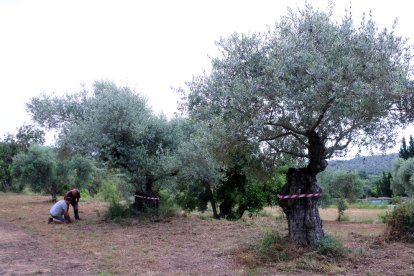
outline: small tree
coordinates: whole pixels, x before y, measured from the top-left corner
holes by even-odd
[[[56,179],[57,175],[56,174],[57,165],[55,156],[51,148],[34,145],[29,148],[27,153],[20,153],[14,158],[13,167],[13,173],[23,185],[29,185],[34,192],[47,192],[52,196],[52,200],[56,201],[58,192],[60,192],[60,188]]]
[[[59,134],[58,145],[60,149],[69,155],[79,154],[83,156],[92,158],[103,166],[109,169],[120,170],[135,188],[136,193],[153,197],[157,195],[157,183],[164,178],[177,174],[176,168],[170,172],[167,168],[168,156],[177,149],[180,139],[177,133],[180,125],[174,121],[170,123],[164,116],[155,116],[147,105],[146,99],[128,87],[120,87],[109,81],[96,81],[91,91],[83,90],[79,92],[61,97],[46,95],[31,99],[27,106],[33,120],[43,127],[56,130]],[[140,198],[135,196],[137,209],[141,205]]]
[[[339,199],[337,203],[338,212],[338,216],[337,220],[340,221],[341,221],[341,217],[343,216],[345,211],[348,207],[347,208],[346,200],[343,197],[339,198]]]

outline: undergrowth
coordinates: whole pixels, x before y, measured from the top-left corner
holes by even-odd
[[[410,203],[405,203],[397,206],[390,212],[385,215],[383,219],[387,224],[386,238],[390,240],[403,240],[411,242],[414,242],[414,202],[408,202]]]
[[[259,239],[243,251],[237,254],[238,260],[249,268],[249,272],[255,272],[269,265],[275,265],[278,263],[284,263],[280,268],[284,271],[312,271],[322,273],[341,273],[342,269],[337,264],[347,257],[348,251],[343,245],[342,241],[335,237],[331,236],[326,236],[322,238],[317,246],[313,247],[303,247],[294,243],[287,237],[283,237],[277,232],[271,229],[266,229],[261,235]]]

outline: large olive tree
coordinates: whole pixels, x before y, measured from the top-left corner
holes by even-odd
[[[168,166],[163,166],[168,161],[166,157],[177,147],[179,139],[175,133],[175,125],[162,116],[155,116],[147,105],[145,98],[133,91],[128,87],[120,87],[109,81],[98,81],[94,83],[92,91],[84,91],[63,96],[45,95],[31,99],[27,104],[28,110],[34,121],[47,128],[54,129],[58,132],[58,147],[69,154],[78,154],[91,157],[98,161],[106,167],[119,169],[135,187],[137,193],[155,196],[154,183],[158,180],[167,176],[177,174],[176,170],[170,171]]]
[[[362,19],[360,25],[356,28],[350,13],[339,22],[333,21],[331,13],[317,10],[308,5],[303,10],[291,11],[269,30],[263,33],[235,34],[218,42],[221,55],[213,59],[211,71],[193,79],[183,91],[185,111],[194,119],[208,121],[219,116],[226,125],[227,131],[235,136],[240,143],[257,143],[261,152],[274,159],[288,154],[307,163],[299,168],[289,168],[288,181],[282,191],[282,195],[297,194],[310,194],[322,192],[316,181],[316,175],[327,167],[327,160],[336,154],[343,154],[350,146],[359,147],[378,145],[384,148],[393,144],[397,125],[403,122],[404,100],[412,97],[409,81],[411,73],[409,48],[404,40],[394,34],[394,30],[379,30],[371,17]],[[279,200],[288,220],[290,237],[297,243],[314,245],[325,235],[318,210],[317,197]]]

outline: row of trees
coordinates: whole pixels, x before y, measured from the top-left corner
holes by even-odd
[[[45,139],[30,141],[24,151],[16,152],[11,156],[10,178],[15,180],[15,190],[19,190],[27,184],[36,192],[45,192],[51,194],[53,198],[69,186],[73,187],[86,188],[93,193],[97,191],[105,175],[112,173],[123,179],[121,189],[128,195],[157,196],[161,188],[167,188],[176,195],[177,201],[185,210],[206,210],[209,203],[213,207],[214,217],[234,219],[240,218],[246,211],[252,213],[260,210],[267,205],[274,204],[277,191],[285,182],[283,177],[287,167],[267,168],[261,158],[253,153],[253,148],[236,144],[226,137],[227,133],[214,130],[209,125],[194,122],[188,118],[176,118],[169,120],[162,116],[155,116],[147,106],[146,100],[126,87],[119,87],[109,81],[96,81],[92,90],[64,96],[43,95],[30,101],[27,106],[35,122],[42,127],[56,130],[58,134],[56,148],[41,146]],[[133,207],[145,211],[144,201],[137,196]],[[1,145],[10,145],[7,139]]]
[[[63,97],[45,95],[31,99],[27,106],[33,120],[41,126],[58,131],[57,146],[60,154],[64,153],[69,157],[79,154],[108,169],[118,170],[133,187],[137,194],[156,196],[160,186],[167,186],[176,191],[184,207],[204,209],[210,202],[215,217],[239,217],[247,210],[254,210],[273,200],[278,187],[275,183],[284,164],[288,164],[284,186],[280,192],[284,195],[317,193],[321,191],[316,176],[327,168],[327,159],[344,153],[350,145],[361,147],[379,146],[385,148],[394,142],[396,128],[413,120],[412,108],[414,103],[410,46],[392,30],[379,31],[372,17],[362,19],[359,28],[355,26],[350,12],[339,22],[333,20],[331,11],[323,12],[306,5],[304,9],[291,11],[272,28],[263,33],[235,34],[216,43],[221,54],[212,60],[212,71],[196,77],[178,92],[183,94],[182,109],[184,117],[170,120],[153,114],[143,98],[126,87],[119,87],[109,82],[96,82],[92,91],[84,91]],[[316,198],[302,198],[295,200],[283,200],[279,202],[288,218],[290,236],[296,243],[315,244],[324,236]],[[140,207],[143,202],[136,201],[136,208]]]

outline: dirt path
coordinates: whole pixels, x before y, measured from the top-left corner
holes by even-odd
[[[65,251],[65,249],[58,251],[47,244],[46,240],[40,236],[37,237],[22,230],[12,224],[0,220],[0,275],[24,275],[43,274],[66,275],[84,275],[88,274],[93,275],[95,274],[92,268],[86,263],[78,259],[78,257]]]

